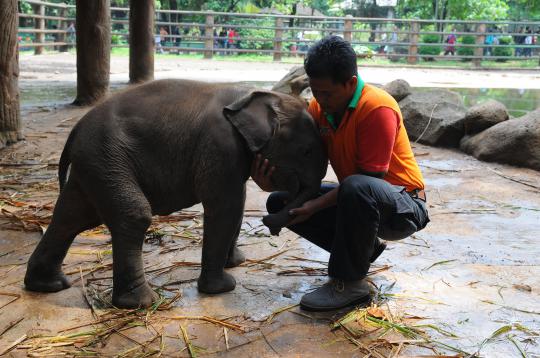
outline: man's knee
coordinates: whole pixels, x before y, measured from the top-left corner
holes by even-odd
[[[287,195],[287,193],[281,192],[274,192],[269,195],[269,196],[266,203],[266,206],[268,213],[272,214],[278,212],[285,207],[286,203]]]
[[[352,175],[348,177],[340,184],[339,189],[338,198],[346,198],[353,197],[371,192],[373,187],[379,184],[380,179],[360,174]]]

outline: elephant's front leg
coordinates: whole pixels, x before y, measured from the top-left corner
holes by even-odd
[[[204,228],[202,258],[202,267],[200,276],[198,282],[198,288],[200,292],[213,294],[225,292],[233,290],[236,284],[234,277],[224,271],[225,266],[229,267],[236,266],[244,260],[243,255],[236,247],[236,242],[239,232],[239,227],[241,224],[244,206],[245,192],[245,187],[242,195],[226,195],[226,198],[222,198],[208,202],[203,202],[205,214],[204,215]]]
[[[241,212],[238,218],[237,224],[231,245],[229,249],[227,260],[224,268],[230,268],[238,266],[246,260],[245,256],[241,250],[237,246],[237,242],[240,234],[243,218],[243,214],[245,205],[246,193],[246,188],[244,184],[241,201],[242,206]]]

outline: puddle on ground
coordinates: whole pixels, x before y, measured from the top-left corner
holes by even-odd
[[[452,177],[442,178],[428,177],[424,179],[426,186],[426,187],[433,188],[439,188],[447,186],[457,186],[463,183],[463,180],[460,178],[450,178]]]
[[[520,117],[528,112],[540,107],[540,89],[530,89],[526,90],[518,89],[498,89],[476,88],[452,88],[449,90],[459,93],[462,97],[467,108],[488,99],[494,99],[502,103],[508,108],[510,115],[516,117]],[[46,106],[64,104],[68,104],[72,102],[76,95],[76,84],[71,82],[48,83],[41,85],[37,85],[34,81],[28,80],[21,80],[19,83],[21,94],[21,108],[40,106]],[[276,82],[256,81],[237,82],[240,84],[270,89]],[[113,92],[126,86],[126,83],[111,83],[111,91]],[[427,91],[432,90],[432,88],[414,88],[423,91]]]

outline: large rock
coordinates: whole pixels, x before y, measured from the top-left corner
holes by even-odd
[[[468,136],[463,139],[460,147],[465,152],[472,155],[480,160],[510,164],[518,166],[522,166],[540,170],[540,108],[522,117],[508,120],[495,125],[485,130],[474,136]]]
[[[398,79],[385,84],[382,88],[392,96],[396,101],[400,101],[406,97],[411,94],[411,88],[408,82],[402,79]]]
[[[466,114],[464,123],[465,129],[465,133],[468,135],[472,135],[480,132],[494,125],[509,119],[509,115],[505,106],[501,103],[492,99],[486,101],[469,108]]]
[[[436,89],[424,92],[414,92],[401,101],[399,103],[403,116],[405,126],[411,140],[417,140],[421,143],[437,146],[452,147],[458,147],[461,139],[464,135],[464,122],[466,110],[460,95],[451,91],[440,89]]]

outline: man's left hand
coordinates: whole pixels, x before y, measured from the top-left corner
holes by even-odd
[[[288,226],[296,224],[305,221],[311,217],[315,213],[318,211],[317,206],[315,200],[309,200],[304,203],[301,207],[289,210],[289,215],[293,216],[293,219],[286,225]]]

